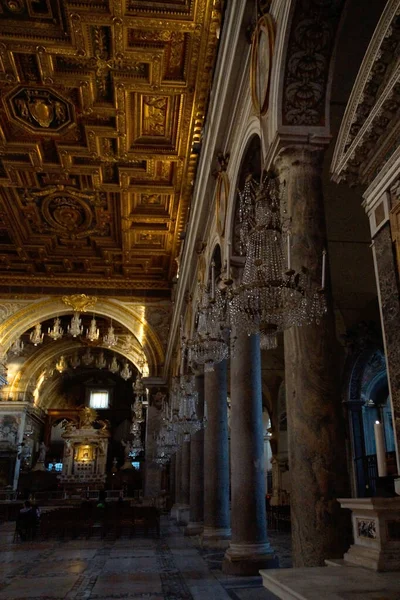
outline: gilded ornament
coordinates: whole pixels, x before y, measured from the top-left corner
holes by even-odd
[[[69,296],[63,296],[62,300],[66,305],[71,307],[75,312],[86,312],[89,308],[93,308],[97,302],[97,297],[92,296],[88,296],[85,294],[76,294]]]
[[[51,90],[46,88],[24,87],[20,87],[7,98],[7,104],[10,109],[13,118],[30,130],[37,132],[42,131],[49,133],[57,133],[66,126],[72,123],[73,113],[72,105],[56,93]]]
[[[275,25],[273,19],[270,14],[266,14],[259,19],[252,38],[250,83],[253,106],[258,115],[265,115],[268,109],[272,62],[275,37]]]

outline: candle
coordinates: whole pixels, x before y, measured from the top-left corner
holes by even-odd
[[[231,247],[231,243],[229,240],[227,246],[228,246],[227,251],[227,280],[230,280],[230,259]]]
[[[384,438],[383,425],[377,420],[374,425],[374,429],[377,461],[378,477],[385,477],[387,474],[386,456]]]
[[[322,279],[321,286],[323,290],[325,287],[325,280],[326,262],[326,251],[324,248],[322,255]]]
[[[290,243],[290,233],[288,230],[287,237],[287,258],[288,270],[291,270],[291,262]]]
[[[211,300],[214,300],[215,298],[215,264],[214,259],[211,263]]]

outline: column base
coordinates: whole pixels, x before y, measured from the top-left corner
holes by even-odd
[[[178,525],[184,525],[184,526],[188,525],[190,516],[190,506],[188,505],[181,505],[177,508],[176,515],[176,520]]]
[[[46,468],[44,463],[42,462],[38,462],[32,469],[32,471],[46,471]]]
[[[124,463],[120,468],[120,470],[127,470],[135,468],[133,467],[131,462],[127,460],[126,459]]]
[[[231,528],[217,528],[205,526],[201,537],[201,542],[203,546],[215,547],[224,549],[229,547],[229,544],[231,536]]]
[[[222,571],[226,574],[244,576],[258,575],[260,569],[264,569],[279,568],[279,560],[268,542],[267,543],[251,544],[241,543],[235,544],[231,543],[225,554],[222,566]]]
[[[203,522],[199,522],[189,521],[189,522],[184,531],[184,535],[187,536],[193,536],[200,535],[203,533],[204,525],[203,527]]]

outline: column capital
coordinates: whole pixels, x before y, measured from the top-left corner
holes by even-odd
[[[302,145],[298,144],[294,144],[282,148],[274,159],[274,165],[279,175],[283,175],[287,170],[296,167],[301,167],[302,169],[321,170],[325,149],[323,146],[315,146],[306,144]]]

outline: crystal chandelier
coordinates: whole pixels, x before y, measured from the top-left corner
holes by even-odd
[[[64,331],[62,327],[61,326],[61,322],[59,318],[60,317],[56,317],[53,324],[53,328],[48,328],[48,335],[55,341],[62,338],[63,336]]]
[[[134,417],[137,422],[140,423],[144,422],[144,409],[143,402],[141,397],[136,397],[131,407],[133,414],[134,412]]]
[[[117,357],[113,356],[111,363],[109,367],[109,371],[114,374],[118,373],[120,368],[116,358]]]
[[[154,458],[154,462],[159,465],[163,466],[168,463],[171,457],[177,450],[179,446],[178,439],[178,435],[172,424],[172,410],[170,410],[171,405],[169,406],[164,400],[163,404],[161,421],[162,425],[159,432],[155,437],[156,447],[156,455]]]
[[[104,352],[100,352],[99,356],[96,359],[96,366],[98,369],[102,369],[106,367],[107,364],[104,356]]]
[[[139,370],[135,380],[135,381],[132,386],[135,396],[141,396],[145,395],[146,391],[145,385],[144,385],[141,373]]]
[[[139,435],[141,430],[140,427],[140,423],[137,422],[133,413],[132,421],[130,429],[130,433],[133,435]]]
[[[186,340],[182,335],[182,349],[188,348],[188,360],[190,364],[204,365],[205,372],[213,371],[214,365],[229,357],[229,347],[226,338],[226,305],[225,298],[219,289],[215,289],[215,282],[213,278],[211,290],[211,295],[204,285],[201,291],[201,296],[198,308],[197,319],[197,328],[193,338]]]
[[[91,321],[89,329],[86,330],[86,337],[89,341],[93,342],[98,340],[99,338],[99,330],[97,327],[97,325],[95,317],[93,315],[93,319]]]
[[[134,347],[134,339],[132,335],[130,334],[128,334],[125,338],[125,339],[122,346],[122,350],[125,352],[130,352]]]
[[[165,465],[170,461],[171,457],[176,451],[178,448],[177,434],[174,431],[171,425],[167,425],[162,427],[159,433],[155,438],[156,448],[156,454],[153,460],[157,464],[161,466]]]
[[[80,314],[78,313],[74,313],[71,319],[71,323],[67,328],[68,333],[74,337],[78,337],[78,336],[82,335],[83,331],[82,320],[81,322]]]
[[[34,326],[34,330],[30,333],[30,340],[33,345],[36,346],[43,343],[44,333],[41,332],[41,325],[42,324],[38,323]]]
[[[62,355],[59,360],[56,364],[55,366],[56,370],[60,373],[63,373],[68,367],[67,363],[64,356]]]
[[[126,382],[131,376],[132,378],[132,372],[130,368],[129,370],[128,364],[129,363],[125,362],[123,367],[120,373],[120,375]]]
[[[11,346],[9,352],[16,356],[17,356],[22,353],[22,352],[24,348],[24,343],[21,339],[21,337],[18,337],[13,343]]]
[[[131,447],[129,455],[133,458],[136,458],[144,449],[141,439],[141,437],[139,433],[137,433],[133,438],[131,442]]]
[[[77,352],[76,352],[70,360],[70,364],[73,369],[76,369],[81,363],[80,359]]]
[[[278,178],[267,176],[258,184],[252,179],[247,181],[243,192],[240,196],[239,215],[241,226],[240,232],[241,252],[247,254],[241,283],[229,291],[230,298],[229,305],[231,321],[234,329],[248,334],[259,333],[261,348],[266,349],[276,348],[277,344],[277,333],[294,325],[298,326],[316,321],[326,312],[325,297],[321,290],[311,279],[308,271],[304,268],[296,272],[291,268],[290,251],[290,232],[286,231],[287,253],[287,265],[284,260],[283,242],[284,238],[280,212],[281,194]]]
[[[83,354],[82,359],[82,363],[86,366],[88,366],[92,364],[94,359],[94,357],[89,348],[87,348],[85,353]]]
[[[191,436],[201,429],[205,424],[203,419],[199,419],[197,413],[198,394],[195,388],[195,376],[192,374],[181,376],[180,382],[181,396],[178,414],[179,424],[180,422],[180,430],[184,437],[184,441],[189,441]]]
[[[103,342],[106,346],[110,348],[114,346],[118,343],[118,337],[114,334],[114,329],[111,324],[103,338]]]

